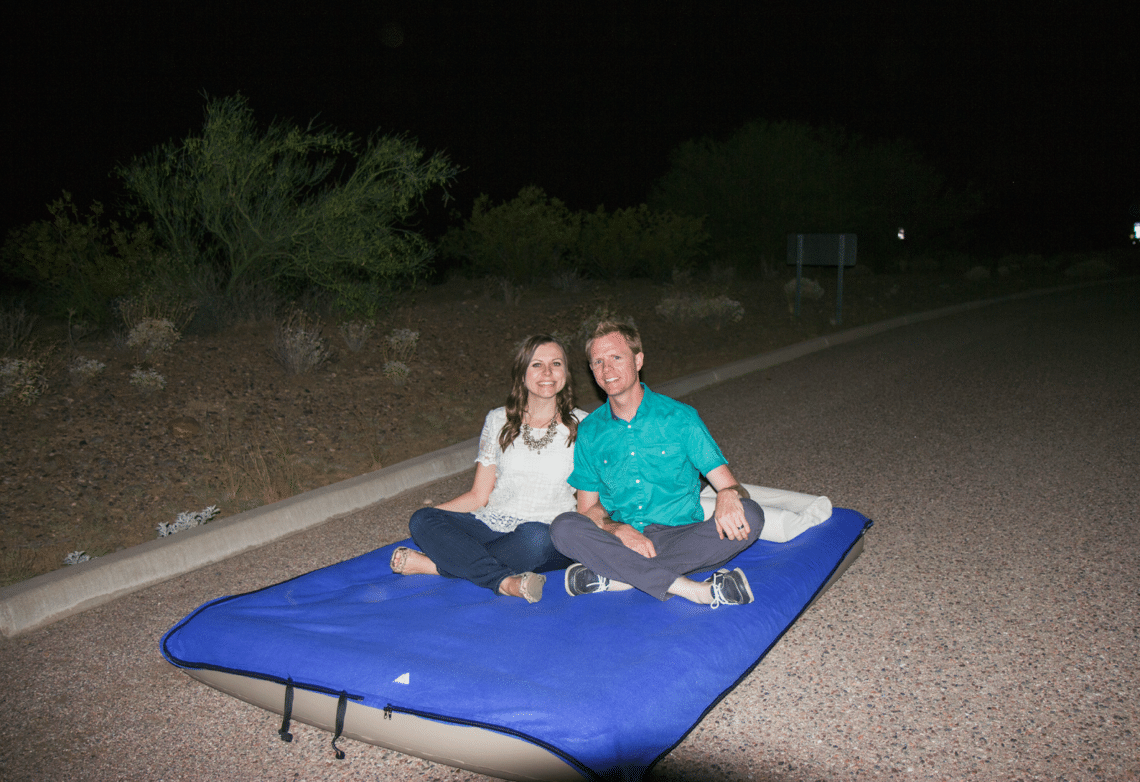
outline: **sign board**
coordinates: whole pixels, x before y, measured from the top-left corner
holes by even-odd
[[[787,257],[789,265],[796,265],[799,251],[799,241],[802,237],[802,266],[838,266],[840,257],[844,267],[855,267],[857,252],[857,234],[787,234]]]
[[[836,294],[837,308],[835,322],[837,326],[842,323],[843,268],[855,266],[857,254],[857,234],[788,234],[788,265],[796,265],[796,281],[794,314],[797,318],[800,314],[802,266],[837,266],[837,290]]]

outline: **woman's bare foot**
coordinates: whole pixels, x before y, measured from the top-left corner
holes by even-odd
[[[390,567],[394,573],[404,575],[424,574],[439,575],[438,570],[433,560],[421,552],[405,547],[398,547],[393,553],[390,563]]]

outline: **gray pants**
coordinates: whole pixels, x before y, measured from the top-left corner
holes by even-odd
[[[594,572],[609,579],[629,584],[661,600],[668,598],[667,590],[676,579],[687,574],[719,568],[757,540],[763,528],[764,514],[759,505],[751,500],[743,500],[743,507],[751,531],[748,538],[742,541],[720,538],[713,519],[681,526],[649,525],[642,533],[653,542],[657,555],[649,559],[629,549],[614,535],[601,529],[589,518],[576,512],[567,512],[557,516],[551,525],[550,534],[556,548],[567,557],[581,563]]]

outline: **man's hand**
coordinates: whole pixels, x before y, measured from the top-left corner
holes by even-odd
[[[720,539],[746,540],[750,534],[750,527],[744,514],[742,503],[743,492],[727,465],[721,465],[706,476],[711,484],[717,491],[714,517]]]
[[[734,489],[728,488],[717,493],[716,504],[714,515],[720,539],[746,540],[750,533],[750,527],[745,516],[741,499]]]
[[[612,520],[600,502],[600,495],[596,492],[587,492],[580,489],[577,493],[578,511],[592,520],[603,530],[615,535],[627,548],[648,558],[656,557],[656,551],[652,542],[630,525]]]
[[[651,558],[656,556],[655,548],[651,540],[630,525],[621,523],[615,523],[616,527],[610,531],[629,549],[647,558]]]

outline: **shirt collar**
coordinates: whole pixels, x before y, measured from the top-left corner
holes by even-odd
[[[640,382],[643,392],[643,397],[633,418],[627,423],[631,424],[634,422],[645,406],[649,398],[653,393],[645,384],[644,382]],[[607,398],[606,405],[610,420],[624,424],[627,422],[616,415],[613,411],[608,399]]]

